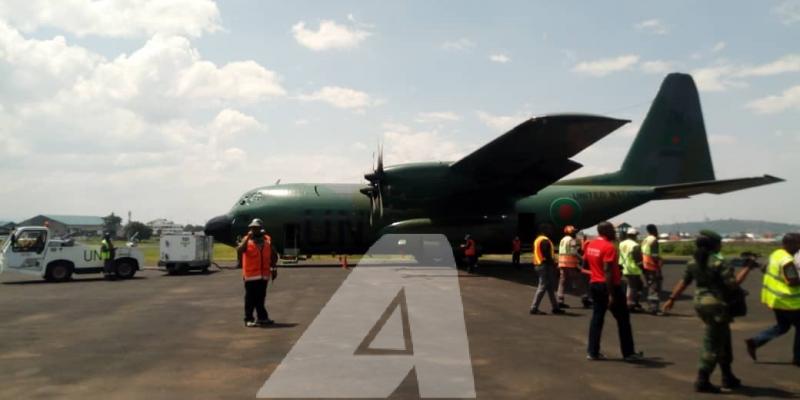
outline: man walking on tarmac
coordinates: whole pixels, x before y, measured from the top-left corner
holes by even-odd
[[[576,228],[570,224],[564,227],[564,236],[559,243],[558,258],[558,269],[560,273],[558,288],[557,293],[558,304],[560,308],[570,308],[565,302],[565,293],[566,287],[569,283],[576,291],[582,295],[582,303],[585,308],[589,308],[590,304],[586,282],[580,267],[580,250],[575,237]]]
[[[623,275],[626,279],[627,283],[627,289],[626,296],[628,309],[632,312],[637,312],[642,311],[642,307],[639,301],[643,290],[642,271],[642,255],[640,245],[636,240],[638,235],[638,230],[632,227],[626,231],[626,240],[622,241],[619,246],[620,253],[619,262],[622,267]]]
[[[277,278],[276,264],[277,260],[277,252],[271,247],[271,237],[263,232],[263,222],[259,219],[254,219],[248,226],[249,231],[237,248],[237,253],[241,255],[243,280],[245,289],[244,304],[245,314],[244,321],[246,327],[254,327],[271,325],[275,322],[270,320],[265,305],[266,294],[269,280]],[[255,310],[257,317],[257,321],[252,317]]]
[[[520,263],[521,243],[519,236],[515,236],[512,242],[512,264],[515,268],[519,268]]]
[[[648,235],[642,242],[641,247],[647,296],[647,299],[650,307],[649,312],[654,315],[659,315],[662,313],[660,309],[660,297],[663,283],[662,266],[663,263],[659,252],[658,231],[656,225],[650,224],[646,227]]]
[[[610,310],[617,323],[622,356],[625,361],[638,361],[642,359],[642,354],[635,351],[630,317],[621,283],[621,273],[618,263],[618,257],[614,242],[616,238],[616,232],[612,224],[606,221],[598,224],[597,229],[600,236],[586,245],[584,257],[589,266],[591,273],[590,289],[593,302],[593,313],[590,325],[587,353],[587,360],[602,360],[606,358],[600,351],[600,345],[606,310]]]
[[[463,252],[465,258],[467,263],[467,271],[470,273],[474,272],[477,267],[477,245],[474,239],[473,240],[469,234],[465,235],[465,243],[461,245]]]
[[[101,240],[100,257],[103,261],[103,271],[105,279],[112,280],[116,277],[116,272],[114,268],[115,250],[110,232],[104,232],[102,242]]]
[[[555,296],[556,275],[555,259],[555,252],[553,244],[549,237],[552,236],[552,226],[546,223],[540,224],[539,234],[535,240],[533,246],[533,262],[538,278],[538,286],[533,299],[530,310],[530,315],[541,315],[546,313],[539,310],[539,307],[546,292],[550,300],[553,314],[564,314],[564,311],[560,308]]]
[[[786,333],[794,326],[795,332],[793,346],[793,365],[800,367],[800,275],[792,255],[800,250],[800,233],[788,233],[783,237],[782,248],[775,251],[771,254],[764,274],[761,301],[775,313],[776,325],[746,340],[748,354],[755,360],[757,348]]]

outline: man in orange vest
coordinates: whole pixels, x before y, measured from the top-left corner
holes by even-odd
[[[473,273],[477,266],[477,246],[475,240],[471,238],[471,237],[468,233],[465,237],[465,243],[461,247],[463,248],[464,256],[467,262],[467,268],[468,272]]]
[[[512,264],[515,268],[519,268],[520,263],[521,243],[519,236],[515,236],[512,242]]]
[[[274,323],[269,317],[265,304],[266,293],[269,279],[277,279],[277,271],[276,267],[277,257],[277,252],[272,248],[270,236],[263,231],[263,222],[259,219],[254,219],[248,226],[249,231],[237,248],[237,253],[241,256],[242,269],[245,291],[244,301],[245,315],[245,326],[250,327],[266,326]],[[254,310],[258,316],[256,321],[253,316]]]
[[[580,247],[576,239],[576,228],[570,224],[564,227],[564,235],[559,244],[558,253],[558,269],[560,273],[557,293],[557,297],[560,308],[570,308],[565,302],[565,292],[566,288],[570,282],[573,289],[582,296],[582,303],[585,309],[591,306],[589,298],[586,279],[581,270],[581,252]]]
[[[533,244],[533,262],[539,281],[530,310],[530,315],[539,315],[546,314],[538,309],[546,292],[550,300],[553,314],[564,314],[565,312],[560,308],[555,295],[556,278],[555,255],[555,250],[552,242],[549,237],[552,236],[552,225],[544,223],[539,226],[539,234],[536,238]]]

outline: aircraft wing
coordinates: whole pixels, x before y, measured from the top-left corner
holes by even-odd
[[[479,185],[481,190],[490,189],[512,196],[524,196],[533,194],[583,166],[569,159],[584,149],[630,121],[594,115],[580,114],[559,114],[532,118],[526,121],[477,150],[451,165],[451,171],[466,176]]]
[[[687,198],[693,195],[705,193],[721,194],[753,187],[785,181],[783,179],[769,175],[764,176],[723,180],[706,181],[659,186],[654,189],[658,199],[672,199]]]

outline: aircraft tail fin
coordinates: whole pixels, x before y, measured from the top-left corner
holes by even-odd
[[[672,73],[665,78],[637,135],[623,163],[621,170],[616,174],[620,184],[653,186],[702,181],[713,181],[715,177],[698,92],[692,77],[688,74]]]

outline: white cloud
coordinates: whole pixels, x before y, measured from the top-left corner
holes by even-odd
[[[367,93],[348,88],[333,86],[326,86],[310,94],[302,94],[297,98],[304,101],[321,101],[329,104],[335,107],[344,109],[361,110],[379,103],[372,99]]]
[[[711,134],[708,140],[711,145],[728,145],[737,144],[738,140],[735,136],[720,134]]]
[[[786,0],[781,3],[774,8],[772,12],[776,13],[784,24],[788,25],[800,22],[800,1],[796,0]]]
[[[602,59],[593,61],[587,61],[578,63],[573,69],[574,72],[585,74],[597,77],[605,76],[612,73],[631,69],[639,60],[639,56],[635,55],[623,55],[618,57]]]
[[[477,115],[480,121],[493,130],[499,132],[504,132],[509,130],[520,124],[531,117],[530,115],[521,114],[507,115],[495,115],[482,111],[477,111]]]
[[[768,76],[800,71],[800,54],[787,54],[772,62],[765,64],[749,67],[743,67],[735,74],[742,77],[753,76]]]
[[[220,16],[216,3],[211,0],[123,0],[109,1],[73,0],[4,0],[0,5],[0,20],[5,20],[27,33],[42,27],[53,27],[80,36],[92,35],[110,37],[147,37],[158,33],[185,35],[196,37],[206,32],[214,32],[220,30]]]
[[[726,42],[722,41],[718,41],[713,47],[711,51],[714,53],[720,52],[726,48]]]
[[[651,74],[662,74],[670,72],[673,68],[672,63],[666,61],[660,60],[654,60],[642,62],[640,66],[643,72]]]
[[[493,54],[489,56],[489,58],[492,62],[501,63],[507,63],[511,61],[511,58],[505,54],[499,53],[497,54]]]
[[[346,49],[355,48],[368,37],[371,33],[354,26],[349,27],[330,20],[323,20],[316,31],[306,28],[304,21],[299,22],[292,26],[292,32],[296,41],[303,46],[315,51],[320,51],[334,49]]]
[[[461,38],[449,41],[445,41],[441,46],[444,50],[453,51],[465,51],[470,49],[474,47],[475,43],[470,40],[466,38]]]
[[[455,141],[444,138],[437,130],[429,131],[416,131],[404,125],[388,123],[384,125],[384,147],[386,162],[390,164],[429,161],[455,161],[467,154],[467,146]]]
[[[640,22],[634,25],[636,29],[642,31],[654,34],[663,35],[668,33],[669,29],[658,19],[649,19]]]
[[[691,73],[699,90],[708,92],[719,91],[724,91],[730,88],[747,86],[744,82],[734,79],[732,76],[735,69],[731,66],[723,65],[721,66],[710,67],[693,70]]]
[[[784,90],[780,95],[769,96],[754,100],[748,103],[746,107],[759,114],[773,114],[792,109],[800,110],[800,84]]]
[[[415,121],[419,123],[434,123],[449,122],[458,121],[461,119],[460,115],[450,111],[439,111],[437,112],[422,112],[417,114]]]
[[[226,108],[219,112],[213,121],[212,124],[213,129],[225,136],[228,137],[244,132],[264,129],[263,125],[253,117],[234,109]]]

